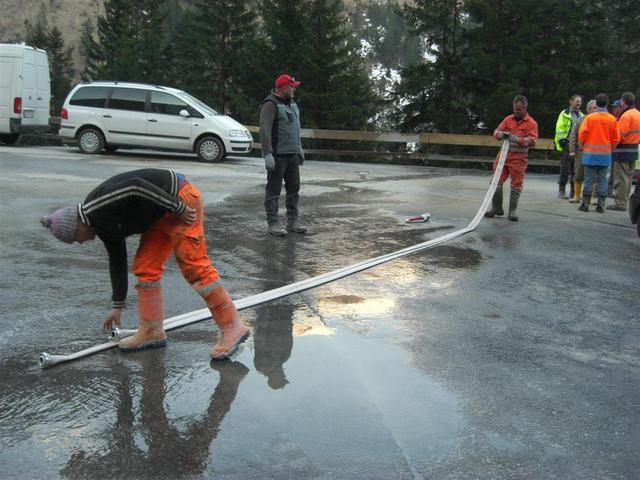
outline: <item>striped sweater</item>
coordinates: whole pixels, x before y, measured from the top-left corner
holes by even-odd
[[[109,267],[112,289],[113,308],[122,308],[126,299],[128,286],[128,274],[126,237],[144,232],[167,212],[172,212],[179,216],[187,206],[178,198],[179,176],[175,171],[159,169],[142,169],[115,175],[96,187],[78,207],[80,221],[93,228],[104,244],[109,256]]]

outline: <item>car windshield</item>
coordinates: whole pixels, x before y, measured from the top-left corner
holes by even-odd
[[[218,115],[219,113],[212,108],[196,98],[189,94],[185,92],[181,92],[181,95],[200,108],[210,115]]]

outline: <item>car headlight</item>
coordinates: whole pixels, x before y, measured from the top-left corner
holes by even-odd
[[[244,130],[230,130],[229,133],[229,137],[236,138],[245,138],[247,137],[245,132],[247,132]]]

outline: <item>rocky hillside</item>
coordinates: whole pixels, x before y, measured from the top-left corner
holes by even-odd
[[[34,24],[37,20],[39,13],[44,11],[49,27],[57,26],[64,36],[65,40],[65,45],[74,47],[74,60],[76,64],[80,63],[77,46],[83,25],[89,17],[94,25],[104,0],[1,0],[2,8],[2,13],[0,17],[0,43],[13,43],[24,41],[28,24]]]

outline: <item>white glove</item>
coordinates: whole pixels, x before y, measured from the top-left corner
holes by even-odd
[[[264,155],[265,167],[268,172],[275,170],[275,161],[274,157],[272,153],[268,153]]]

